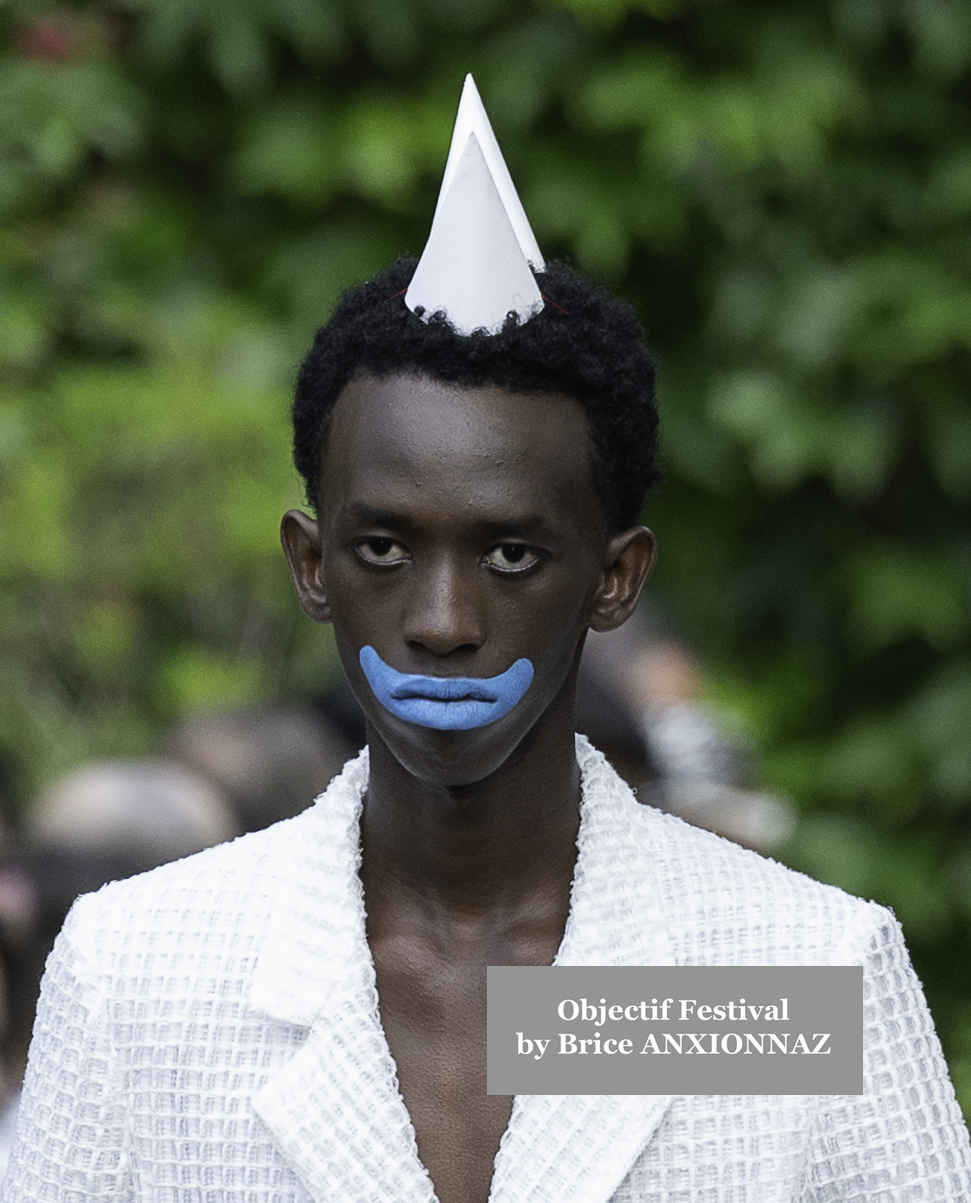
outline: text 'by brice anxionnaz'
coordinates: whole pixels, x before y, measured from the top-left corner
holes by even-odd
[[[830,1032],[791,1032],[774,1029],[763,1032],[722,1030],[642,1032],[628,1037],[603,1037],[598,1033],[583,1036],[571,1031],[561,1031],[552,1036],[535,1036],[516,1031],[516,1054],[541,1060],[548,1051],[561,1056],[584,1055],[830,1055]],[[596,1001],[567,998],[560,1001],[556,1009],[557,1017],[567,1023],[579,1020],[599,1028],[608,1022],[638,1025],[676,1020],[720,1024],[738,1022],[779,1025],[789,1023],[789,1001],[786,996],[766,1003],[748,1002],[745,998],[710,1004],[691,998],[665,998],[613,1004],[603,997]]]

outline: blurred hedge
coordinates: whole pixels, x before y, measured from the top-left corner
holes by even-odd
[[[696,0],[137,0],[57,6],[8,0],[0,8],[6,50],[0,61],[0,748],[13,767],[16,797],[84,755],[140,751],[184,709],[308,690],[333,667],[327,644],[296,614],[275,543],[278,512],[299,500],[286,449],[286,396],[294,364],[341,287],[424,242],[463,73],[475,73],[545,254],[571,260],[636,303],[661,361],[668,484],[649,509],[663,549],[654,590],[709,664],[711,694],[740,713],[764,749],[767,781],[795,796],[805,816],[787,858],[812,873],[895,906],[924,976],[965,1106],[971,1110],[971,639],[971,235],[971,9],[961,0]]]

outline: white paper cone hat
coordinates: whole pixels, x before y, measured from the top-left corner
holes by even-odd
[[[543,270],[544,261],[506,164],[473,78],[469,73],[465,80],[453,131],[449,154],[445,168],[435,216],[451,184],[470,134],[475,135],[524,255],[536,271]]]
[[[497,334],[512,311],[524,322],[544,307],[530,264],[540,271],[544,263],[471,76],[467,77],[430,236],[404,300],[413,311],[421,309],[424,319],[443,312],[457,333],[467,335],[478,329]]]

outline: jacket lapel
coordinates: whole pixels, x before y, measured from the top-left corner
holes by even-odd
[[[407,1199],[416,1203],[435,1203],[431,1180],[418,1158],[413,1127],[397,1087],[394,1066],[376,1012],[376,995],[366,973],[354,971],[354,981],[333,994],[327,1016],[315,1020],[302,1047],[253,1100],[256,1109],[316,1203],[325,1201],[391,1203]]]
[[[364,907],[359,875],[359,817],[368,772],[366,755],[347,767],[310,811],[292,821],[301,827],[286,842],[292,859],[277,884],[272,915],[250,988],[249,1005],[276,1021],[308,1030],[303,1045],[254,1097],[254,1107],[316,1203],[333,1200],[384,1203],[406,1199],[421,1203],[435,1203],[431,1181],[419,1160],[413,1127],[397,1087],[395,1067],[380,1023],[373,965],[366,943]]]
[[[578,756],[583,774],[583,806],[578,860],[567,927],[555,965],[674,965],[674,955],[644,824],[650,813],[641,807],[599,753],[578,737]],[[510,1124],[498,1153],[490,1203],[556,1203],[580,1198],[586,1203],[603,1203],[611,1198],[662,1120],[672,1096],[658,1095],[577,1096],[516,1096]]]

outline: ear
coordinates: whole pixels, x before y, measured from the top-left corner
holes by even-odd
[[[600,632],[610,631],[622,625],[636,608],[645,584],[653,569],[656,558],[657,544],[654,534],[645,527],[637,526],[612,537],[605,552],[603,577],[594,599],[589,621],[590,629]]]
[[[307,514],[292,509],[284,515],[281,524],[281,541],[290,569],[297,598],[301,607],[307,615],[315,621],[325,623],[330,622],[331,618],[322,571],[320,534],[317,522]]]

